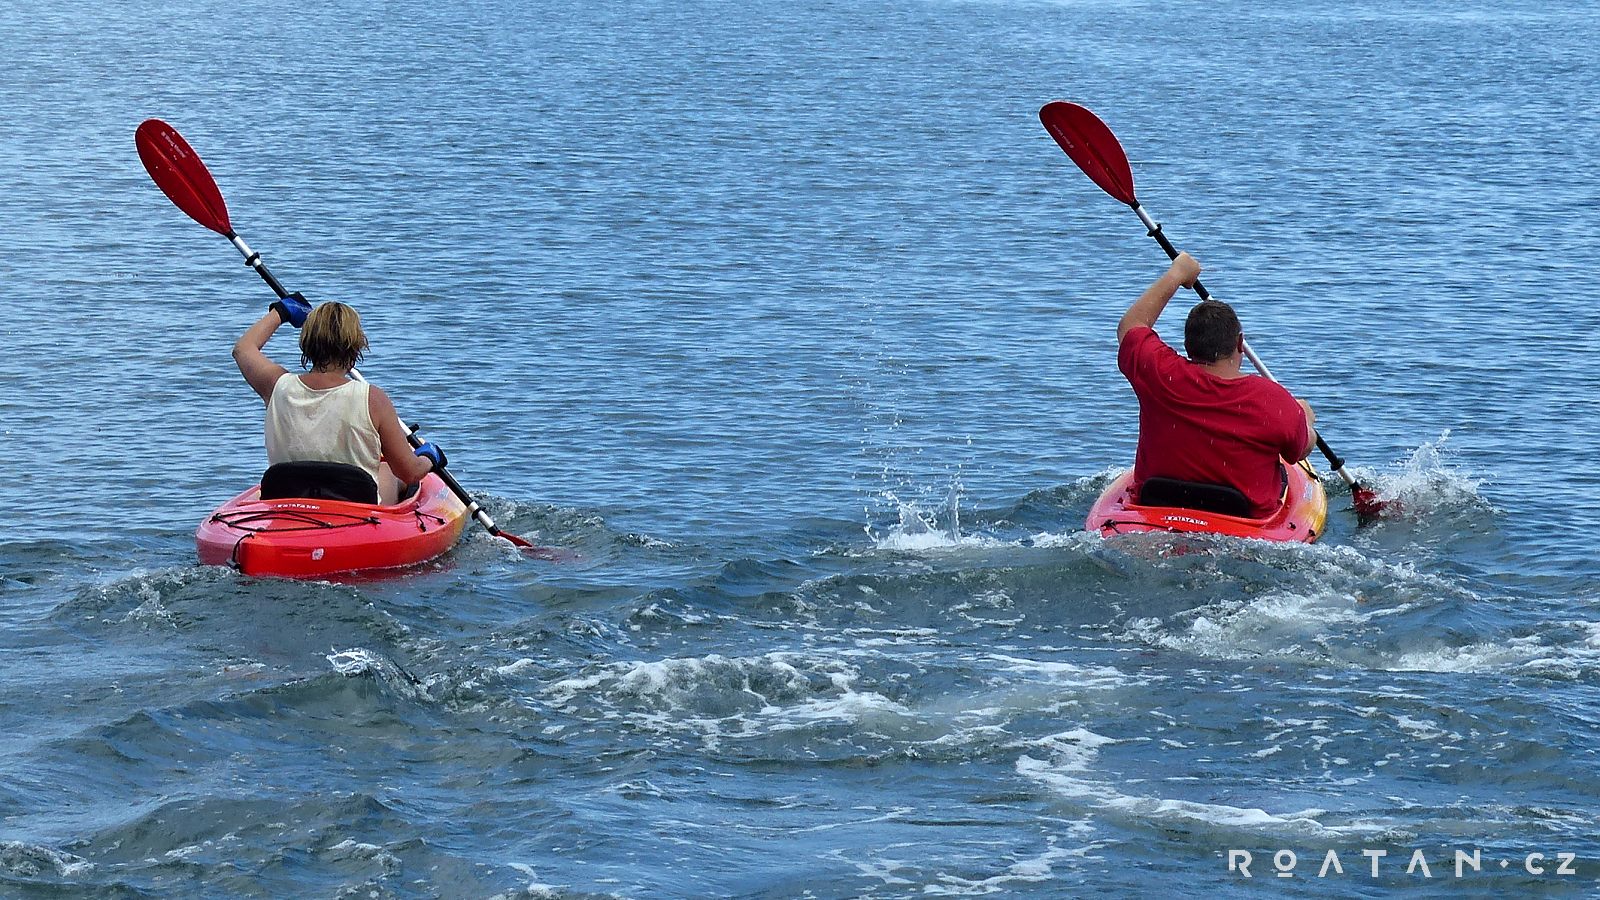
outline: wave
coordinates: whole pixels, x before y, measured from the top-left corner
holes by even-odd
[[[1386,824],[1362,820],[1334,822],[1339,817],[1317,808],[1274,813],[1258,808],[1122,792],[1109,778],[1096,776],[1092,769],[1101,748],[1119,741],[1079,728],[1032,740],[1016,762],[1016,773],[1049,789],[1056,798],[1077,808],[1091,810],[1099,823],[1150,829],[1182,829],[1201,844],[1214,837],[1247,836],[1254,839],[1268,836],[1287,841],[1298,839],[1324,840],[1384,834],[1392,828]]]
[[[0,845],[0,872],[28,879],[47,877],[63,879],[75,879],[88,874],[94,869],[93,864],[81,857],[51,847],[18,841],[2,841]]]

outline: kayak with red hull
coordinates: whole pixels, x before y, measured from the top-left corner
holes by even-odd
[[[1085,528],[1107,537],[1120,534],[1154,532],[1206,533],[1283,542],[1314,542],[1322,532],[1326,518],[1327,502],[1322,484],[1308,466],[1302,463],[1286,466],[1287,484],[1284,503],[1271,517],[1257,519],[1177,506],[1149,506],[1136,503],[1129,488],[1133,471],[1124,472],[1102,493],[1089,512]]]
[[[261,500],[259,484],[231,499],[203,521],[196,532],[197,551],[201,564],[230,566],[250,576],[311,577],[407,566],[427,561],[449,550],[456,543],[467,522],[467,507],[435,474],[428,474],[413,497],[388,506],[324,499],[289,499]]]

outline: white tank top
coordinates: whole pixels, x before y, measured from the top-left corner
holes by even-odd
[[[359,467],[378,481],[381,443],[368,406],[369,384],[354,379],[329,389],[310,389],[294,373],[286,373],[276,381],[267,406],[265,420],[265,441],[269,465],[298,461],[322,461],[343,463]]]

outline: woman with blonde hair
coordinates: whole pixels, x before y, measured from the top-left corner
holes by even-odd
[[[369,346],[356,310],[340,302],[326,302],[314,308],[298,292],[278,301],[236,341],[232,355],[246,381],[266,403],[265,438],[269,467],[262,480],[262,498],[321,497],[370,503],[395,501],[395,490],[384,470],[407,485],[417,484],[428,472],[446,467],[445,452],[431,443],[423,443],[412,453],[407,433],[385,391],[351,374]],[[295,375],[263,354],[263,347],[284,322],[300,330],[301,367],[309,371]]]

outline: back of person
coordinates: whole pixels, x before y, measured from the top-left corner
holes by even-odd
[[[380,436],[369,412],[369,384],[349,379],[334,387],[318,389],[307,386],[301,376],[287,372],[277,379],[267,403],[265,423],[265,441],[269,466],[289,462],[316,461],[341,463],[361,468],[379,484]]]
[[[262,494],[280,497],[323,497],[389,504],[397,501],[400,485],[417,485],[428,472],[442,470],[448,464],[443,450],[426,441],[414,448],[385,391],[362,380],[353,369],[369,345],[355,309],[333,301],[314,308],[300,295],[292,293],[281,298],[235,342],[233,356],[243,377],[266,405],[265,436],[269,467],[263,478]],[[295,375],[263,354],[265,344],[283,323],[300,329],[301,366],[311,371]]]
[[[1308,441],[1304,411],[1290,393],[1279,385],[1256,374],[1224,379],[1179,355],[1150,328],[1135,328],[1126,334],[1119,350],[1119,367],[1134,388],[1140,407],[1140,432],[1133,484],[1135,495],[1147,479],[1157,477],[1234,487],[1246,496],[1256,517],[1268,516],[1279,506],[1284,483],[1280,459],[1299,460]]]
[[[1205,298],[1188,313],[1183,334],[1187,359],[1168,346],[1153,330],[1158,318],[1179,288],[1195,286],[1202,267],[1188,253],[1179,253],[1168,270],[1129,307],[1118,323],[1118,365],[1136,393],[1140,408],[1140,433],[1131,488],[1140,499],[1146,482],[1156,477],[1234,489],[1244,495],[1251,517],[1269,517],[1280,505],[1285,482],[1280,460],[1298,462],[1314,447],[1314,410],[1270,379],[1243,373],[1240,365],[1245,347],[1240,323],[1231,306]]]

